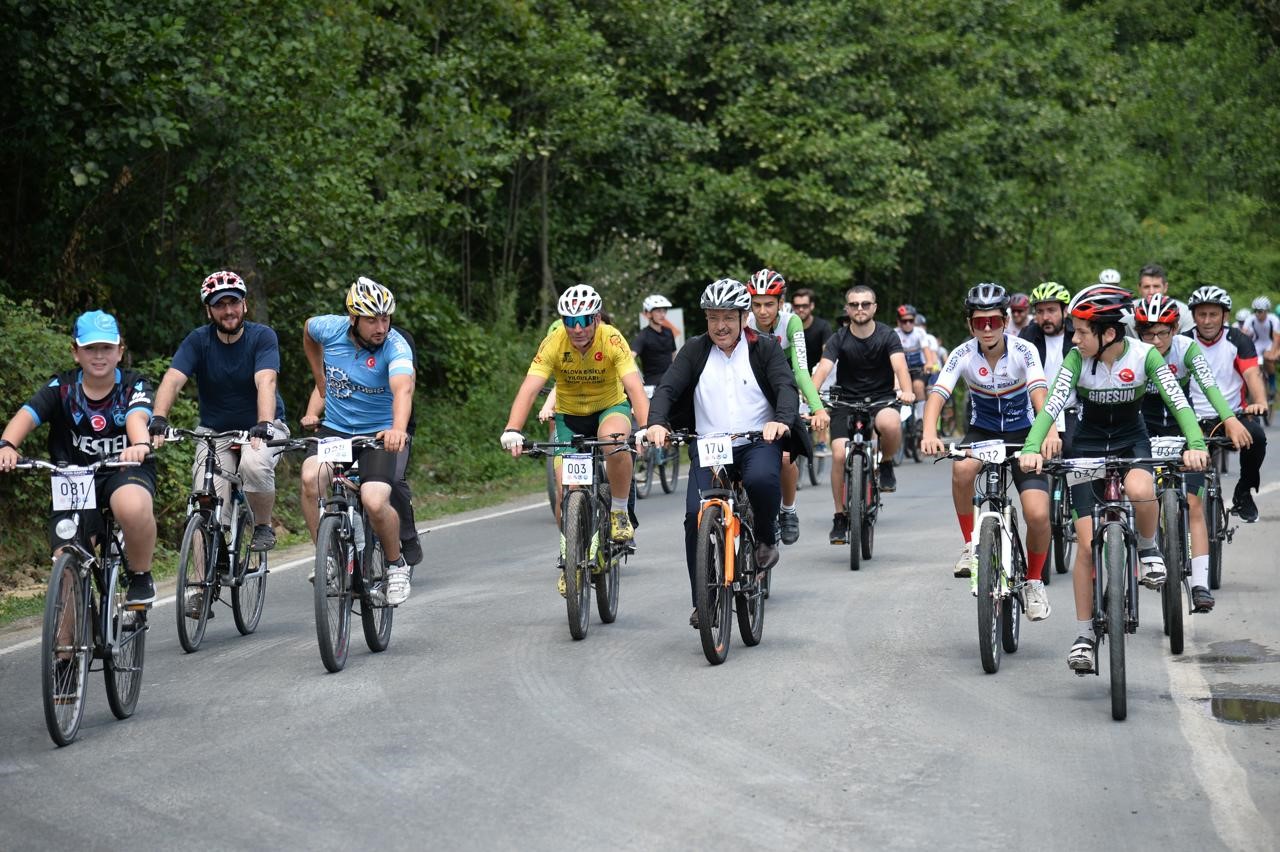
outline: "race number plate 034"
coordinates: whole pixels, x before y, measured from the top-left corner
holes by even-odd
[[[86,468],[69,467],[59,471],[51,479],[52,501],[54,510],[84,510],[97,508],[93,470]]]
[[[699,462],[702,467],[708,467],[732,464],[733,454],[732,440],[727,436],[714,436],[710,437],[699,438],[697,442],[697,450],[699,458]]]
[[[588,486],[593,484],[594,467],[591,454],[567,454],[562,457],[562,476],[564,485]]]
[[[334,462],[347,463],[352,461],[352,443],[350,439],[338,437],[322,438],[317,445],[317,455],[321,462]]]
[[[1185,446],[1185,438],[1160,436],[1151,439],[1152,456],[1156,458],[1179,458]]]

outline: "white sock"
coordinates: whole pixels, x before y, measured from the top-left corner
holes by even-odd
[[[782,511],[790,514],[795,514],[796,510],[794,502],[789,505],[784,504],[780,507]]]
[[[1096,640],[1092,618],[1088,620],[1077,621],[1077,635]]]
[[[611,511],[618,512],[626,512],[628,509],[628,498],[619,498],[611,496]]]
[[[1191,583],[1192,587],[1200,586],[1208,589],[1209,585],[1208,577],[1209,567],[1209,556],[1206,554],[1199,556],[1193,556],[1191,562]]]

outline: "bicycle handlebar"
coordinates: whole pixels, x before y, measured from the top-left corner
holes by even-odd
[[[56,473],[66,471],[70,469],[96,471],[101,468],[123,468],[137,466],[142,462],[124,461],[117,458],[100,460],[89,465],[79,466],[64,462],[54,463],[45,460],[32,458],[20,458],[14,466],[14,470],[45,470]]]

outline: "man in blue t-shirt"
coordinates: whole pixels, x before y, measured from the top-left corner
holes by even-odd
[[[202,284],[201,295],[210,323],[192,331],[181,343],[157,390],[150,430],[156,448],[163,444],[165,430],[169,428],[167,417],[179,392],[190,377],[196,379],[200,429],[215,432],[247,430],[252,442],[235,453],[231,439],[220,439],[217,444],[219,465],[225,470],[239,473],[255,523],[250,550],[269,551],[277,542],[271,523],[275,497],[274,469],[280,455],[264,446],[263,440],[288,436],[283,401],[276,387],[280,363],[277,335],[270,327],[245,320],[247,288],[240,276],[227,270],[210,274]],[[207,450],[204,444],[197,444],[193,469],[195,487],[200,487]],[[223,479],[214,480],[225,505],[229,495],[229,484]]]
[[[371,279],[361,276],[349,289],[346,300],[347,314],[313,316],[304,323],[304,350],[316,381],[301,423],[304,428],[317,429],[322,436],[349,437],[359,435],[380,437],[383,448],[359,450],[361,502],[382,545],[387,564],[386,602],[396,607],[410,596],[410,570],[401,552],[399,516],[392,502],[392,487],[404,477],[409,455],[409,426],[414,386],[413,352],[403,336],[390,326],[396,300],[389,290]],[[314,444],[302,466],[302,506],[313,540],[319,527],[319,483],[326,478]]]

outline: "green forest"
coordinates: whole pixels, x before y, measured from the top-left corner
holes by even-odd
[[[615,316],[634,317],[645,294],[663,292],[697,325],[696,296],[709,280],[769,266],[816,292],[819,312],[834,317],[842,289],[855,281],[878,287],[881,307],[909,300],[931,316],[931,330],[953,343],[963,327],[956,298],[975,281],[995,280],[1020,290],[1054,279],[1074,289],[1114,266],[1133,284],[1142,263],[1162,262],[1180,298],[1199,281],[1222,283],[1239,301],[1276,290],[1280,275],[1280,3],[1276,0],[1051,2],[1047,0],[471,0],[467,2],[301,2],[297,0],[0,0],[5,85],[0,96],[0,286],[3,417],[7,418],[53,369],[68,363],[66,330],[77,311],[100,307],[119,315],[133,358],[158,378],[179,340],[204,319],[197,290],[208,272],[231,267],[248,280],[250,317],[279,331],[285,363],[282,385],[294,422],[309,386],[299,341],[306,316],[339,311],[346,285],[365,274],[396,292],[397,318],[419,341],[417,483],[476,488],[529,471],[503,455],[496,442],[509,403],[559,291],[579,281],[598,287]],[[38,528],[29,506],[21,525]]]

